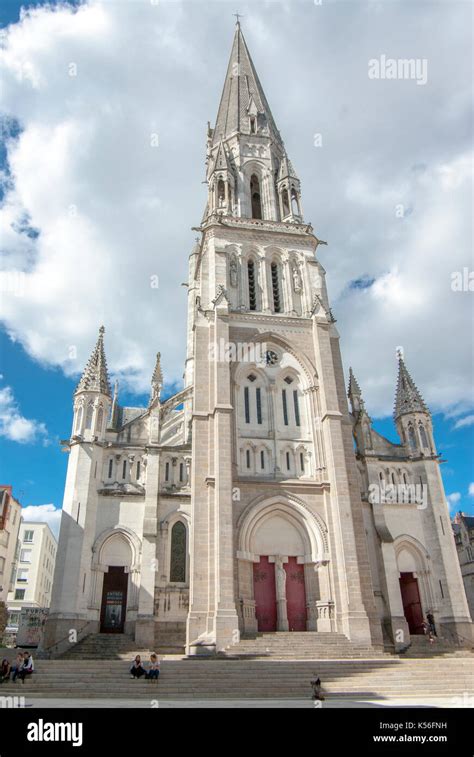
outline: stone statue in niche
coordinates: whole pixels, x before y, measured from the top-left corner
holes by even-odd
[[[300,293],[302,289],[302,284],[301,275],[296,263],[293,266],[292,270],[293,282],[293,288],[295,292],[296,293]]]
[[[232,255],[230,262],[230,282],[232,287],[237,287],[238,281],[238,264],[235,255]]]
[[[276,582],[277,598],[282,599],[286,597],[286,572],[283,566],[282,560],[280,559],[275,561]]]

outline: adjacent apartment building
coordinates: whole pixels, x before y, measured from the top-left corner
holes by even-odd
[[[13,497],[11,485],[0,485],[0,602],[7,602],[8,594],[11,586],[16,549],[21,519],[21,504]]]
[[[21,521],[16,553],[15,570],[11,590],[8,595],[8,602],[9,618],[7,631],[13,635],[18,628],[21,610],[25,608],[49,608],[50,604],[55,562],[57,549],[57,542],[47,523]]]
[[[453,528],[455,541],[458,554],[465,591],[471,616],[474,620],[474,517],[468,516],[462,512],[458,512],[453,519]]]

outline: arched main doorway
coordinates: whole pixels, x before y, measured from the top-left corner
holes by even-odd
[[[129,570],[132,560],[132,552],[128,541],[120,534],[116,534],[107,539],[102,548],[100,556],[101,563],[108,567],[104,574],[100,616],[100,632],[105,633],[123,633],[126,617]]]
[[[259,559],[253,566],[253,581],[256,619],[258,631],[275,631],[279,630],[304,631],[307,627],[306,593],[304,567],[304,544],[298,528],[281,514],[275,513],[264,519],[256,529],[253,539],[253,551]]]
[[[424,633],[423,626],[423,617],[430,609],[428,573],[426,567],[425,555],[420,545],[405,537],[398,542],[396,548],[400,590],[404,614],[411,635],[420,635]]]

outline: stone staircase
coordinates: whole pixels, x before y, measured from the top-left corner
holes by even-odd
[[[311,700],[310,682],[316,675],[321,678],[324,693],[329,698],[351,698],[355,699],[420,697],[427,701],[431,697],[442,697],[460,705],[472,696],[474,677],[474,658],[444,657],[413,659],[387,655],[383,658],[323,660],[193,659],[165,658],[162,662],[159,683],[142,680],[131,680],[128,671],[130,662],[122,660],[80,660],[74,659],[36,660],[36,673],[24,683],[5,683],[0,686],[1,695],[23,695],[27,703],[33,698],[81,698],[109,700],[165,700],[286,699]]]
[[[138,647],[132,636],[125,634],[113,634],[100,633],[96,634],[91,634],[75,645],[60,657],[64,660],[131,660],[139,653],[144,660],[148,660],[150,654],[150,650]]]
[[[238,644],[228,647],[225,651],[225,655],[245,659],[263,659],[267,658],[300,660],[307,659],[315,660],[330,659],[342,659],[383,658],[389,652],[376,651],[372,647],[353,643],[343,633],[301,632],[279,632],[277,633],[259,633],[251,637],[243,637]]]

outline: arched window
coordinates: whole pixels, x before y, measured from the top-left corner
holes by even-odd
[[[282,194],[283,217],[287,217],[290,213],[290,211],[288,193],[287,189],[283,189]]]
[[[84,406],[80,405],[77,415],[76,425],[75,429],[76,433],[79,433],[81,429],[83,416],[83,407]]]
[[[219,179],[217,187],[218,207],[223,207],[225,203],[225,184],[223,180]]]
[[[125,480],[127,475],[127,462],[128,461],[124,460],[122,466],[122,479]]]
[[[417,445],[416,439],[415,430],[413,426],[409,426],[408,431],[408,435],[409,445],[412,450],[416,449]]]
[[[113,459],[111,458],[109,459],[108,470],[108,478],[110,479],[112,478],[113,470]]]
[[[255,116],[250,116],[250,132],[251,134],[255,134],[256,132],[256,120]]]
[[[170,582],[175,583],[184,583],[186,580],[186,527],[180,520],[173,525],[171,533],[170,568]]]
[[[300,464],[301,472],[304,473],[305,471],[304,457],[304,453],[302,452],[300,452]]]
[[[247,268],[248,268],[248,280],[249,302],[249,309],[253,311],[257,310],[256,278],[255,268],[255,264],[253,260],[249,260]]]
[[[93,403],[94,402],[90,401],[87,407],[86,419],[85,428],[87,429],[91,429],[92,427],[93,411]]]
[[[250,469],[251,467],[251,462],[250,451],[248,448],[246,451],[246,465],[247,469]]]
[[[429,445],[427,436],[425,428],[422,424],[419,424],[419,431],[420,435],[421,443],[424,448],[429,448]]]
[[[262,217],[261,196],[260,193],[260,186],[258,177],[254,174],[252,174],[250,181],[251,206],[252,214],[252,218],[257,219],[261,219]]]
[[[100,434],[102,431],[103,422],[104,414],[103,407],[101,406],[100,405],[99,410],[97,415],[96,426],[96,433]]]
[[[166,462],[165,467],[165,481],[168,482],[170,477],[170,463],[168,462]]]
[[[281,313],[281,306],[280,285],[278,264],[274,262],[271,265],[271,282],[272,286],[273,308],[275,313]]]
[[[291,193],[291,197],[292,211],[293,215],[295,215],[299,216],[300,214],[299,206],[299,202],[296,190],[295,188],[292,188]]]
[[[140,478],[141,469],[141,465],[140,461],[137,461],[136,472],[136,476],[137,482]]]
[[[260,453],[260,466],[263,471],[265,468],[265,454],[264,450],[261,450]]]

